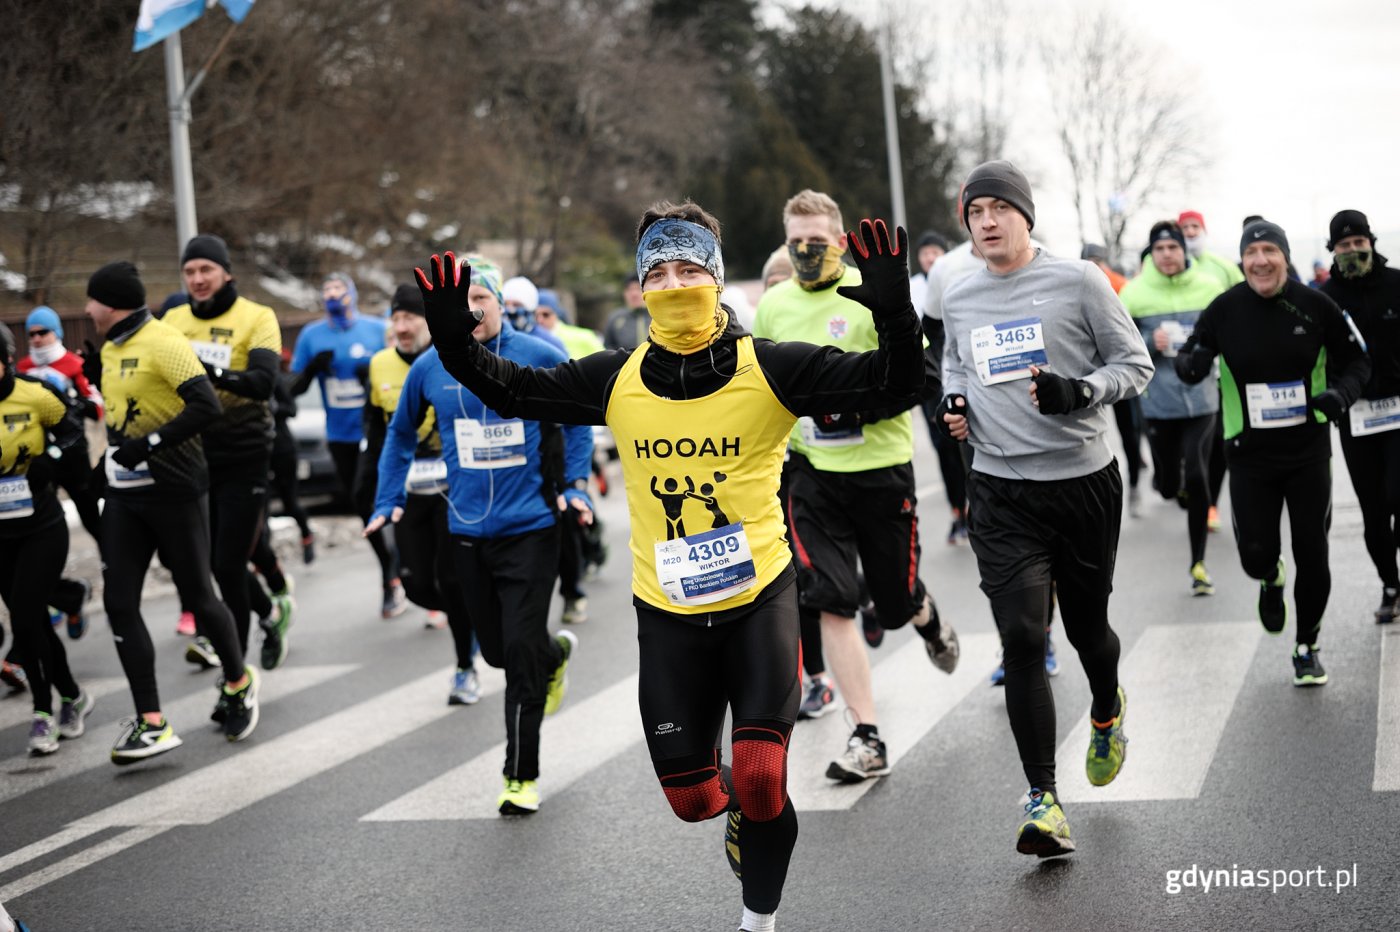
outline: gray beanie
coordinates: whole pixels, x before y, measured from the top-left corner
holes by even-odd
[[[1035,224],[1034,207],[1029,182],[1019,169],[1007,160],[992,160],[975,167],[968,176],[964,186],[961,208],[964,225],[967,225],[968,206],[975,198],[988,196],[1000,199],[1010,204],[1025,216],[1031,229]]]
[[[1244,227],[1240,244],[1240,253],[1242,257],[1249,244],[1256,242],[1270,242],[1277,246],[1283,253],[1286,260],[1291,262],[1290,249],[1284,230],[1276,224],[1262,219],[1253,222]]]

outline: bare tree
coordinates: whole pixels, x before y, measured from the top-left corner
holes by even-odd
[[[1180,182],[1200,168],[1200,124],[1192,110],[1190,86],[1178,70],[1169,73],[1162,66],[1163,54],[1129,30],[1120,18],[1106,7],[1077,15],[1070,28],[1051,31],[1040,47],[1056,134],[1071,175],[1072,193],[1082,243],[1090,241],[1090,230],[1096,230],[1115,261],[1121,253],[1123,235],[1132,218],[1172,183]]]

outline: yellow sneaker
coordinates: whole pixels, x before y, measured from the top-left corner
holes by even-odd
[[[540,800],[536,780],[520,780],[506,777],[503,791],[498,798],[498,810],[501,815],[530,815],[539,810]]]
[[[562,651],[562,659],[550,679],[548,684],[544,710],[546,716],[554,714],[562,704],[567,688],[567,668],[572,654],[578,643],[578,637],[571,631],[563,631],[555,638]]]

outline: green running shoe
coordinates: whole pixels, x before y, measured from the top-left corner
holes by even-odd
[[[1268,633],[1277,634],[1283,631],[1287,618],[1287,607],[1285,597],[1286,567],[1284,559],[1280,557],[1277,564],[1277,572],[1274,580],[1261,582],[1258,603],[1258,613],[1261,623]]]
[[[1203,562],[1197,562],[1191,567],[1190,574],[1192,579],[1191,590],[1193,596],[1210,596],[1214,594],[1213,582],[1207,571]]]
[[[548,682],[544,711],[545,716],[554,714],[562,704],[567,688],[567,669],[570,658],[578,643],[578,637],[571,631],[563,631],[555,637],[562,651],[562,659]]]
[[[1123,732],[1126,709],[1125,693],[1120,685],[1118,692],[1119,713],[1107,727],[1100,727],[1091,723],[1091,738],[1086,759],[1086,772],[1090,783],[1096,786],[1103,786],[1112,782],[1118,774],[1125,759],[1127,739]]]
[[[1297,644],[1294,649],[1293,658],[1294,671],[1293,685],[1300,687],[1322,686],[1328,682],[1328,676],[1318,657],[1318,649],[1316,644],[1311,645]]]
[[[261,665],[264,670],[274,670],[285,660],[289,646],[288,630],[291,624],[295,603],[290,595],[286,591],[272,597],[273,612],[270,616],[258,622],[264,633],[261,651]]]
[[[1043,858],[1067,854],[1075,850],[1075,844],[1071,839],[1068,821],[1053,794],[1032,788],[1028,794],[1028,800],[1024,806],[1027,818],[1019,827],[1016,848],[1018,852]]]
[[[505,816],[534,814],[539,809],[540,799],[536,780],[520,780],[506,777],[504,789],[498,800],[498,811]]]

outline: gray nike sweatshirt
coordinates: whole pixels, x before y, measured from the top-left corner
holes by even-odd
[[[1138,330],[1103,273],[1090,262],[1053,257],[1040,248],[1028,265],[1002,276],[981,268],[954,284],[944,296],[944,394],[964,394],[968,400],[970,440],[975,450],[974,470],[1008,479],[1055,480],[1085,476],[1106,466],[1114,457],[1105,437],[1111,419],[1106,406],[1138,394],[1149,383],[1154,367]],[[1008,359],[1001,339],[1023,340],[1036,328],[1044,343],[1045,370],[1067,378],[1083,379],[1094,391],[1090,405],[1065,415],[1042,415],[1029,398],[1029,376],[987,385],[979,374],[971,338],[979,331],[987,372],[1014,371],[1018,362]]]

